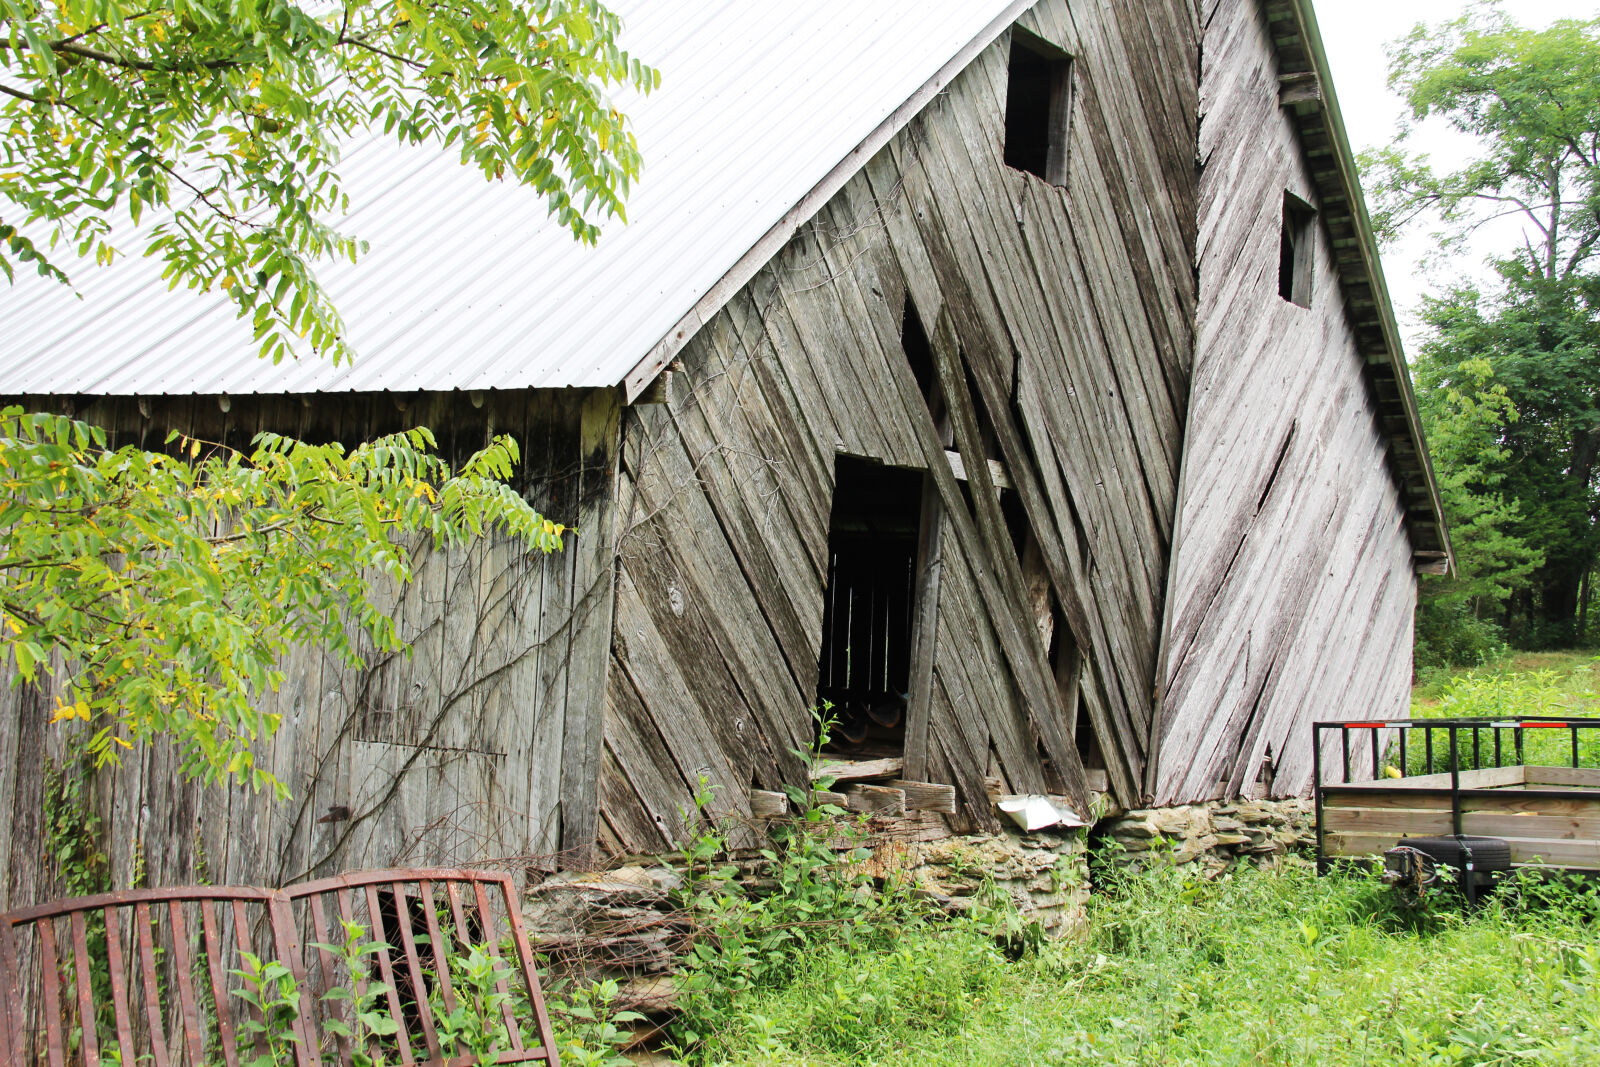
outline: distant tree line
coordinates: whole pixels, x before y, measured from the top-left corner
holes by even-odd
[[[1416,386],[1457,556],[1456,574],[1424,580],[1417,626],[1419,668],[1478,660],[1503,643],[1530,648],[1575,646],[1593,641],[1600,619],[1591,619],[1600,533],[1600,224],[1600,20],[1563,20],[1537,32],[1521,28],[1491,4],[1441,26],[1419,26],[1391,49],[1391,83],[1411,109],[1394,145],[1363,157],[1380,240],[1426,219],[1435,222],[1442,252],[1450,253],[1491,220],[1510,217],[1523,221],[1523,243],[1491,259],[1488,279],[1456,284],[1424,301],[1425,338],[1412,360]],[[1414,125],[1432,117],[1474,138],[1480,150],[1466,166],[1446,172],[1409,148]]]

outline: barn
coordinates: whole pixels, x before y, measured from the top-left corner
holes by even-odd
[[[1309,0],[819,0],[805,5],[619,0],[629,50],[663,71],[658,93],[619,103],[634,119],[647,165],[623,226],[609,226],[595,249],[575,246],[525,190],[485,183],[440,154],[360,142],[346,154],[352,229],[372,251],[324,278],[348,322],[356,360],[263,362],[223,302],[168,290],[145,261],[79,272],[79,293],[21,282],[0,301],[0,394],[107,425],[118,440],[159,446],[170,430],[242,446],[259,430],[350,441],[421,423],[458,455],[505,431],[523,443],[522,489],[545,513],[578,529],[564,553],[542,560],[492,540],[433,556],[389,602],[415,652],[350,670],[310,649],[295,654],[273,702],[283,724],[261,754],[293,799],[183,782],[159,746],[99,774],[92,790],[117,878],[274,884],[345,867],[524,859],[551,868],[667,849],[708,786],[716,813],[747,819],[806,777],[816,706],[833,706],[832,753],[842,760],[890,760],[903,803],[929,832],[994,827],[993,793],[1044,794],[1087,816],[1097,792],[1128,808],[1308,789],[1312,719],[1373,718],[1406,708],[1417,573],[1447,569],[1451,552],[1397,330]],[[37,898],[46,770],[61,754],[45,693],[16,686],[0,694],[0,787],[16,817],[0,844],[10,902]]]

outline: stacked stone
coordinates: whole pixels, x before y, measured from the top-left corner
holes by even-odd
[[[1108,853],[1115,862],[1140,865],[1159,860],[1181,864],[1197,862],[1210,871],[1221,871],[1244,861],[1268,867],[1301,861],[1314,844],[1313,810],[1310,801],[1298,798],[1280,801],[1255,800],[1132,811],[1100,828],[1100,833],[1122,847]]]
[[[904,878],[908,884],[952,914],[960,913],[1002,894],[1026,923],[1037,923],[1044,937],[1059,938],[1083,930],[1088,889],[1085,837],[1078,831],[1037,831],[1026,833],[1006,827],[999,835],[978,834],[931,841],[886,842],[875,849],[866,872],[877,878]]]

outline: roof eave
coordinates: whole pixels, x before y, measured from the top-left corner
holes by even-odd
[[[1379,423],[1389,440],[1389,462],[1401,489],[1416,570],[1429,573],[1454,572],[1455,564],[1442,504],[1374,234],[1361,187],[1357,165],[1349,143],[1311,0],[1262,0],[1278,61],[1282,102],[1295,121],[1323,209],[1323,218],[1333,239],[1340,280],[1378,406]]]

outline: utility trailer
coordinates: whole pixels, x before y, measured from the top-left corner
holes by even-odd
[[[1339,860],[1382,861],[1388,881],[1422,887],[1435,880],[1440,867],[1451,867],[1469,900],[1498,874],[1524,865],[1600,875],[1600,718],[1516,717],[1314,723],[1313,728],[1317,864],[1321,874]]]

